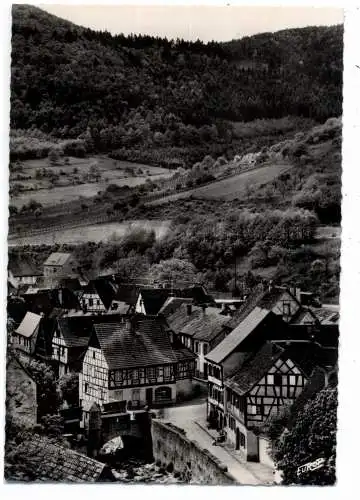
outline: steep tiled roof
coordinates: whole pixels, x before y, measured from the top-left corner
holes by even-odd
[[[284,293],[286,291],[292,295],[289,291],[284,288],[280,287],[264,288],[264,285],[258,285],[245,301],[245,302],[233,316],[226,325],[227,328],[232,329],[236,328],[247,315],[256,307],[257,307],[271,311]]]
[[[59,329],[65,341],[66,346],[70,348],[87,346],[90,337],[93,329],[93,325],[97,323],[103,323],[121,321],[122,317],[121,315],[110,314],[112,315],[73,316],[70,316],[59,318],[58,323]]]
[[[78,299],[74,293],[67,288],[59,290],[61,289],[43,290],[39,290],[34,293],[27,293],[22,295],[22,297],[26,303],[28,309],[36,313],[43,313],[46,315],[50,315],[54,308],[68,310],[75,309],[79,309],[80,305]]]
[[[235,389],[240,394],[245,394],[265,375],[275,362],[283,353],[284,349],[270,342],[268,342],[263,345],[261,349],[250,358],[244,362],[241,368],[226,381],[226,385]]]
[[[82,287],[78,278],[61,278],[60,277],[59,282],[60,287],[65,288],[72,291],[77,291],[82,290]]]
[[[26,461],[29,460],[29,465],[34,472],[34,462],[38,463],[36,474],[37,476],[36,481],[76,482],[83,483],[93,483],[107,478],[110,479],[112,475],[107,465],[72,450],[60,446],[40,437],[35,437],[30,441],[26,443],[26,453],[24,449],[23,455],[26,468]]]
[[[197,340],[210,341],[217,337],[222,330],[223,325],[228,321],[227,317],[220,314],[220,310],[216,308],[206,308],[206,310],[199,309],[195,311],[195,317],[181,329],[180,333],[182,333],[192,337]]]
[[[325,307],[320,307],[322,308],[311,308],[313,313],[317,318],[322,325],[338,325],[340,316],[340,312],[333,309],[329,309]]]
[[[135,305],[138,293],[138,289],[139,288],[134,285],[129,285],[123,284],[119,283],[121,284],[116,284],[116,293],[114,299],[125,303],[129,305]]]
[[[247,298],[244,303],[227,323],[226,326],[227,328],[232,329],[236,328],[257,305],[260,300],[266,293],[262,285],[258,285],[253,291]]]
[[[156,318],[142,318],[137,320],[135,331],[129,327],[128,322],[118,323],[98,324],[94,325],[94,333],[99,343],[109,367],[109,369],[117,369],[148,366],[173,363],[181,359],[193,359],[194,355],[191,351],[185,348],[172,345],[163,323]]]
[[[215,363],[220,363],[230,355],[248,336],[254,329],[258,327],[261,323],[270,313],[269,311],[255,307],[236,328],[219,343],[205,358]]]
[[[35,332],[35,331],[39,326],[41,320],[41,316],[33,313],[31,312],[27,312],[21,323],[14,333],[16,333],[24,337],[32,337],[32,336]]]
[[[175,333],[179,333],[183,327],[193,319],[196,315],[199,308],[191,304],[184,303],[172,314],[167,318],[167,324],[169,325],[170,329],[174,331]],[[190,314],[188,313],[189,309],[191,310]],[[191,305],[191,307],[187,307]]]
[[[71,256],[71,254],[69,253],[54,252],[48,257],[44,263],[44,266],[63,266],[68,260]]]
[[[206,293],[205,289],[201,286],[195,286],[183,289],[157,288],[143,288],[140,290],[144,304],[146,314],[150,315],[154,315],[158,314],[160,310],[170,296],[194,300],[194,304],[213,304],[214,302],[211,296]]]
[[[172,315],[183,304],[189,303],[190,305],[193,301],[193,298],[177,297],[172,296],[167,298],[167,299],[161,308],[158,314],[163,316],[166,318]]]
[[[167,299],[173,292],[169,289],[144,288],[140,290],[141,296],[143,303],[144,308],[147,315],[156,315],[159,311]]]

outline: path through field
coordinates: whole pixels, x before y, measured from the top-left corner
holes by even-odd
[[[237,198],[241,198],[245,196],[248,189],[261,186],[273,180],[287,170],[291,168],[291,164],[276,164],[264,166],[238,174],[234,176],[197,188],[180,193],[176,193],[157,200],[150,201],[146,205],[156,205],[192,196],[196,198],[211,199],[224,199],[229,200]]]

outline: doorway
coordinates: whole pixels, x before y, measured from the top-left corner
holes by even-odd
[[[146,404],[149,406],[151,406],[153,402],[153,389],[151,388],[147,388],[146,391]]]
[[[238,450],[240,449],[240,432],[238,428],[236,428],[236,444],[235,449]]]

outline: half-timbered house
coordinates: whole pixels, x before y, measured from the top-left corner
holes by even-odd
[[[337,361],[336,357],[329,358],[327,350],[315,343],[297,342],[282,345],[272,342],[266,342],[260,349],[245,360],[240,369],[235,372],[224,381],[225,389],[224,398],[225,412],[224,423],[229,443],[237,450],[244,454],[248,460],[259,460],[269,465],[272,461],[267,449],[268,445],[267,431],[272,416],[278,415],[281,409],[285,405],[290,408],[292,413],[305,392],[307,398],[332,380],[336,379]]]
[[[216,415],[217,425],[222,429],[224,421],[224,380],[230,376],[234,371],[240,368],[249,355],[258,350],[263,344],[267,340],[274,338],[278,336],[283,337],[284,322],[276,315],[272,312],[258,307],[255,307],[230,334],[229,334],[209,353],[205,356],[205,360],[208,364],[208,417],[212,418]]]
[[[108,280],[103,278],[99,278],[90,281],[87,286],[84,287],[83,293],[81,299],[82,306],[84,311],[88,312],[99,313],[103,313],[109,310],[114,299],[115,299],[117,291],[115,284]]]
[[[160,318],[133,318],[120,322],[94,325],[80,376],[80,405],[85,401],[94,401],[101,405],[111,402],[126,401],[128,407],[137,408],[146,405],[158,405],[175,402],[178,398],[192,393],[192,382],[195,372],[195,355],[180,343],[168,332],[164,323]]]
[[[55,330],[52,339],[52,360],[57,363],[59,377],[70,372],[81,372],[82,365],[94,324],[101,322],[101,323],[121,321],[122,316],[113,314],[109,315],[91,315],[71,316],[59,317],[56,322]]]

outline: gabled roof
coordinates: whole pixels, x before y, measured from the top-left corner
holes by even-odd
[[[141,294],[142,304],[147,315],[156,315],[159,311],[167,299],[172,293],[171,289],[156,288],[158,289],[152,288],[144,288],[140,290],[139,294]]]
[[[181,328],[180,333],[190,336],[195,340],[206,341],[211,341],[219,335],[223,328],[224,323],[228,321],[227,317],[222,315],[220,310],[216,308],[206,308],[204,312],[202,309],[195,310],[190,321]]]
[[[62,289],[38,290],[33,293],[27,293],[22,295],[28,309],[37,313],[43,313],[49,316],[54,309],[65,309],[63,310],[79,309],[80,305],[77,297],[73,292],[66,288]]]
[[[254,353],[254,355],[245,361],[241,368],[228,379],[224,383],[229,387],[235,389],[238,394],[242,395],[247,393],[254,385],[260,381],[262,377],[266,374],[276,361],[278,359],[282,356],[284,349],[270,342],[266,342],[258,352]]]
[[[15,333],[28,338],[32,337],[35,332],[39,326],[42,318],[40,315],[35,314],[31,312],[27,312],[25,316],[19,326],[15,331]]]
[[[29,256],[22,254],[17,254],[9,253],[8,262],[8,268],[12,273],[15,277],[19,277],[38,276],[42,275],[42,271],[39,270]]]
[[[270,311],[273,309],[284,293],[288,293],[294,300],[298,300],[286,288],[274,286],[269,289],[260,284],[254,290],[248,297],[245,302],[233,316],[226,325],[227,328],[232,329],[236,328],[247,315],[256,307],[258,307]]]
[[[163,316],[166,318],[172,315],[176,310],[180,308],[182,304],[191,304],[194,300],[191,298],[179,297],[169,296],[159,311],[158,314]]]
[[[112,315],[102,315],[80,316],[70,316],[59,318],[57,322],[59,330],[64,338],[65,343],[68,348],[77,347],[87,347],[93,329],[93,325],[98,323],[119,322],[123,319],[121,315],[110,314]]]
[[[79,291],[81,290],[82,292],[82,286],[78,278],[72,278],[66,277],[68,278],[60,278],[59,281],[59,286],[62,288],[67,289],[73,292]]]
[[[144,288],[140,289],[146,314],[150,315],[154,315],[158,314],[160,310],[170,296],[188,299],[192,299],[195,304],[215,304],[212,297],[206,293],[205,289],[201,285],[182,289],[158,288]]]
[[[311,308],[312,311],[322,326],[323,325],[331,325],[335,326],[339,324],[339,321],[340,315],[339,311],[335,309],[329,308],[322,306],[324,307],[316,308]]]
[[[156,318],[139,318],[135,326],[135,330],[131,329],[128,322],[119,323],[97,324],[94,325],[94,341],[96,337],[110,369],[118,369],[149,366],[174,363],[182,359],[195,359],[196,355],[181,345],[171,344],[170,339],[163,322]]]
[[[195,316],[195,311],[199,310],[199,307],[195,306],[192,304],[183,303],[180,307],[178,307],[174,313],[167,317],[167,323],[170,329],[174,331],[175,333],[179,333],[185,325],[191,321]],[[190,315],[188,309],[191,309]]]
[[[37,470],[35,481],[77,482],[84,483],[91,483],[96,482],[104,478],[104,473],[107,472],[108,477],[111,478],[111,474],[107,465],[72,450],[53,443],[39,436],[34,436],[31,441],[26,441],[22,455],[25,463],[23,464],[26,471],[27,459],[32,471]],[[35,470],[34,461],[38,466]]]
[[[44,265],[45,266],[62,266],[68,261],[72,254],[68,253],[54,252],[45,260]]]
[[[227,358],[262,322],[271,312],[267,310],[255,307],[230,334],[225,337],[206,357],[207,360],[219,364]]]
[[[107,280],[102,278],[98,278],[90,281],[84,288],[84,294],[97,294],[102,302],[106,309],[108,309],[116,295],[116,288],[111,282]]]
[[[138,293],[138,289],[139,288],[134,285],[120,284],[116,284],[116,291],[114,299],[118,301],[123,302],[129,305],[135,305]]]

